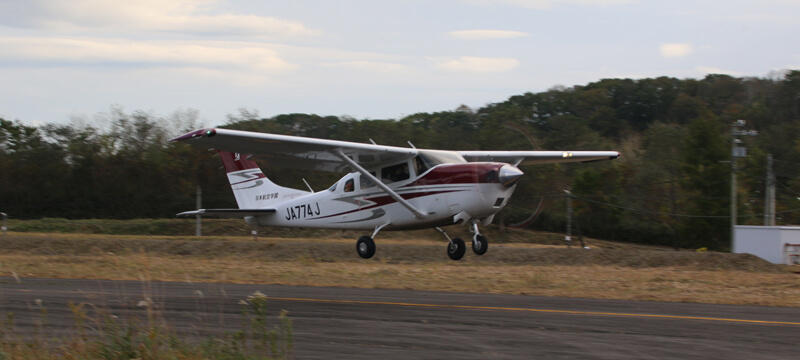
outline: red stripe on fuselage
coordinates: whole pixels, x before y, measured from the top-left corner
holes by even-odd
[[[313,218],[312,220],[321,219],[345,215],[361,211],[369,210],[374,208],[392,204],[397,202],[395,199],[387,195],[384,195],[371,198],[364,198],[364,201],[374,202],[375,204],[344,212],[320,217]],[[466,191],[464,190],[447,190],[445,191],[425,191],[413,193],[399,194],[402,198],[407,200],[420,197],[440,194],[461,191]],[[355,201],[360,201],[362,200],[355,199]]]
[[[493,183],[499,183],[498,176],[501,167],[505,165],[501,163],[469,163],[465,164],[445,164],[437,166],[413,182],[402,187],[407,187],[431,185],[464,184]]]

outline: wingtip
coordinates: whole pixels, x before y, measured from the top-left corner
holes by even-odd
[[[194,139],[200,137],[213,137],[216,133],[217,130],[214,128],[205,128],[203,129],[195,130],[169,140],[170,142],[187,140],[190,139]]]

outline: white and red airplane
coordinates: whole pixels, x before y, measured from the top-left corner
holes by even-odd
[[[610,160],[621,156],[617,151],[446,151],[398,147],[223,129],[200,129],[170,140],[186,142],[194,146],[218,149],[239,208],[235,209],[201,209],[181,213],[177,216],[205,216],[243,218],[250,225],[302,228],[317,228],[372,231],[371,236],[362,236],[357,240],[356,249],[361,258],[371,258],[377,249],[373,240],[381,230],[403,230],[435,228],[448,239],[447,255],[457,261],[464,256],[466,247],[463,240],[449,237],[440,227],[460,223],[469,224],[473,234],[472,251],[480,256],[488,250],[488,239],[479,232],[478,224],[485,226],[491,223],[494,217],[508,202],[522,173],[516,165]],[[264,157],[270,166],[348,173],[327,190],[317,192],[300,190],[279,186],[269,180],[250,156]]]

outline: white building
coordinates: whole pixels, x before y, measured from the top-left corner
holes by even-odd
[[[735,226],[735,230],[732,251],[734,253],[747,253],[755,255],[772,263],[777,264],[798,264],[800,259],[800,227],[782,226]]]

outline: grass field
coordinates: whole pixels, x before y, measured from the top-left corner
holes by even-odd
[[[671,250],[587,239],[590,250],[564,247],[558,234],[500,231],[492,234],[499,242],[492,242],[488,254],[479,257],[469,252],[462,261],[456,262],[447,259],[444,240],[429,232],[386,233],[387,237],[377,240],[378,251],[374,259],[364,260],[355,255],[355,233],[319,232],[310,237],[304,236],[260,238],[256,242],[250,236],[211,236],[207,237],[37,233],[13,232],[0,239],[0,270],[3,274],[24,277],[139,279],[145,274],[152,280],[206,282],[263,283],[271,284],[409,289],[661,301],[782,306],[800,306],[800,275],[791,272],[791,267],[773,265],[751,255]]]

